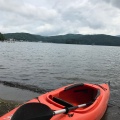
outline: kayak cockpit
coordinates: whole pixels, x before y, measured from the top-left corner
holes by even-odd
[[[66,107],[68,107],[75,106],[81,104],[87,103],[95,101],[96,98],[100,95],[100,91],[99,89],[87,84],[88,85],[84,84],[74,84],[74,85],[66,87],[67,88],[63,88],[65,89],[60,91],[59,92],[48,96],[48,99],[53,103],[51,104],[58,105],[58,104]]]

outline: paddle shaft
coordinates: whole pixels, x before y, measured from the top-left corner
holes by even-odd
[[[55,115],[67,112],[68,111],[72,110],[83,107],[89,104],[82,104],[80,105],[71,107],[59,110],[55,111],[54,112],[53,114]]]

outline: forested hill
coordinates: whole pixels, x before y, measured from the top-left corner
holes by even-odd
[[[0,41],[4,41],[5,39],[4,35],[0,32]]]
[[[73,34],[60,35],[56,36],[43,36],[37,35],[26,33],[7,33],[9,34],[4,34],[5,38],[8,39],[12,39],[10,38],[17,40],[17,41],[24,40],[22,41],[38,42],[40,41],[45,42],[58,43],[73,44],[78,44],[93,45],[101,45],[116,46],[120,46],[120,37],[116,36],[104,35],[105,34],[89,35]]]
[[[26,33],[8,33],[3,35],[6,37],[4,38],[9,39],[14,39],[18,41],[22,41],[20,40],[25,41],[30,41],[31,42],[36,41],[34,42],[42,41],[40,40],[45,38],[39,35],[37,35]]]

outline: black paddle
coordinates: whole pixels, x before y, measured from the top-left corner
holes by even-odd
[[[90,102],[90,103],[83,104],[76,106],[70,107],[63,109],[61,109],[56,111],[50,110],[52,109],[47,106],[47,105],[40,103],[29,103],[25,104],[17,109],[17,110],[12,117],[11,120],[49,120],[55,115],[68,112],[71,110],[73,110],[79,108],[84,107],[93,103],[94,102]]]

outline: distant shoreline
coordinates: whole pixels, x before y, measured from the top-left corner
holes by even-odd
[[[115,36],[103,34],[96,34],[90,35],[74,34],[59,35],[55,36],[44,36],[38,35],[27,33],[8,33],[4,34],[5,39],[8,41],[12,42],[16,41],[25,42],[23,41],[30,42],[40,42],[55,43],[69,44],[73,44],[88,45],[96,45],[111,46],[120,46],[120,36]]]

